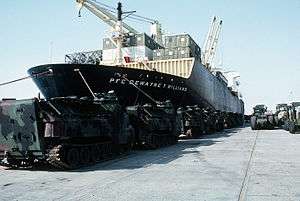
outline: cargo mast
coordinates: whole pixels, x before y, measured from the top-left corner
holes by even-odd
[[[94,2],[89,0],[76,0],[79,6],[79,17],[81,16],[80,13],[83,6],[86,8],[103,21],[110,26],[115,29],[118,21],[118,18],[112,14],[111,14],[110,10],[107,9],[98,5]],[[125,31],[131,33],[137,34],[139,32],[127,24],[123,22],[122,21],[122,26]],[[125,12],[120,14],[123,15],[121,14],[125,14]],[[127,11],[126,13],[128,13]]]
[[[117,53],[116,58],[117,64],[122,64],[123,62],[122,49],[123,33],[124,35],[123,27],[126,32],[137,34],[138,32],[133,28],[126,24],[126,23],[122,22],[122,15],[126,13],[130,14],[136,11],[130,12],[123,12],[122,9],[122,5],[119,1],[117,11],[117,18],[113,15],[106,9],[99,6],[93,2],[89,0],[76,0],[77,3],[79,3],[79,17],[80,15],[81,17],[80,12],[83,6],[85,7],[102,20],[112,27],[116,33],[117,34],[113,37],[116,41],[117,47]]]
[[[122,42],[123,38],[122,21],[122,13],[123,15],[122,9],[122,5],[119,1],[118,3],[117,12],[118,10],[117,17],[117,21],[115,29],[117,32],[117,36],[115,37],[117,45],[117,64],[121,64],[123,63],[122,52]]]
[[[139,32],[127,24],[123,22],[123,19],[131,15],[136,11],[123,12],[122,9],[122,5],[119,1],[117,8],[117,17],[112,14],[111,12],[115,12],[113,10],[107,9],[96,4],[96,0],[95,2],[90,0],[76,0],[76,1],[79,5],[79,17],[81,16],[80,12],[83,6],[84,7],[86,8],[90,11],[95,15],[102,20],[107,24],[112,27],[115,33],[114,32],[113,38],[116,43],[117,49],[117,53],[116,58],[117,64],[122,64],[123,62],[122,49],[122,45],[124,33],[138,34]],[[162,37],[161,24],[156,20],[154,20],[147,18],[141,16],[135,15],[135,19],[139,18],[143,21],[146,22],[151,23],[151,33],[158,44],[162,44]],[[126,13],[125,17],[122,16]]]
[[[207,68],[211,69],[212,65],[216,52],[217,45],[219,38],[220,33],[222,25],[222,20],[221,20],[218,22],[217,18],[214,16],[206,39],[203,48],[204,46],[204,49],[202,55],[202,62]]]

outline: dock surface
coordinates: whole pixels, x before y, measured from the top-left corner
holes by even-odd
[[[199,139],[182,140],[176,145],[156,150],[136,151],[128,155],[116,159],[73,171],[22,170],[7,170],[0,166],[0,201],[23,200],[120,200],[124,201],[159,200],[236,201],[300,201],[300,135],[293,135],[283,130],[274,130],[252,131],[249,127],[241,128],[226,130],[222,132],[205,136]]]

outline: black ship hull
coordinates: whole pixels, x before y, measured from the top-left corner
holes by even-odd
[[[205,107],[210,107],[216,110],[241,114],[243,114],[243,102],[235,95],[219,80],[200,64],[194,66],[189,78],[184,78],[168,74],[147,70],[126,68],[122,67],[84,64],[49,64],[31,68],[28,71],[30,75],[39,74],[50,70],[51,73],[41,76],[33,76],[33,80],[46,98],[72,96],[83,97],[92,95],[83,79],[75,69],[79,69],[84,78],[93,92],[98,93],[114,90],[122,104],[127,105],[133,105],[139,103],[151,102],[150,98],[145,95],[145,93],[152,97],[156,101],[163,101],[170,100],[176,107],[196,104]]]
[[[41,73],[51,69],[52,73],[50,74],[35,78],[34,81],[45,97],[46,98],[69,96],[76,96],[80,97],[87,96],[92,96],[87,86],[78,73],[73,69],[79,69],[91,89],[95,93],[99,93],[111,90],[115,91],[121,102],[127,105],[134,102],[140,103],[145,102],[150,102],[151,100],[142,93],[144,92],[150,95],[155,101],[164,101],[167,99],[171,100],[174,104],[179,105],[183,104],[187,100],[191,100],[185,96],[187,96],[188,90],[185,84],[185,79],[165,74],[143,70],[106,66],[101,66],[78,64],[56,64],[52,65],[45,65],[32,68],[28,71],[32,75]],[[190,103],[194,101],[189,101]]]

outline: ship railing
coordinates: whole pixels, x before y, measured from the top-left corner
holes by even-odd
[[[69,54],[65,55],[65,63],[78,64],[99,64],[102,59],[102,50],[97,50],[95,51],[81,52]]]

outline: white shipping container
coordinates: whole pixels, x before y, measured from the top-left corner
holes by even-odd
[[[153,50],[145,46],[136,46],[132,47],[126,47],[122,48],[123,57],[130,57],[131,62],[132,61],[147,60],[152,60],[153,58]],[[103,61],[106,62],[114,62],[117,54],[117,49],[110,49],[108,50],[103,50]]]
[[[112,61],[111,62],[115,60],[116,56],[116,51],[117,53],[116,49],[106,49],[108,50],[103,50],[103,55],[102,60],[106,62]]]

